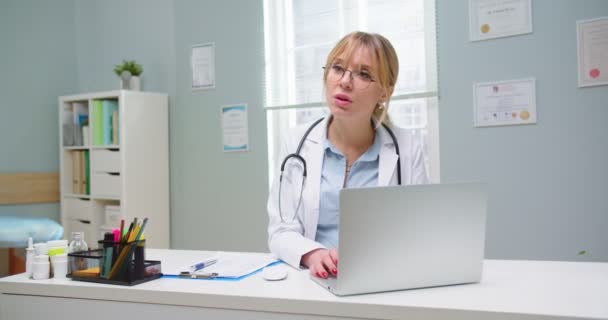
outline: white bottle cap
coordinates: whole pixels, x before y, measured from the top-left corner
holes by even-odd
[[[51,241],[47,241],[47,246],[50,247],[67,247],[68,245],[68,241],[66,240],[49,240]]]
[[[28,237],[28,245],[27,249],[33,249],[33,241],[32,237]]]
[[[67,252],[68,244],[67,245],[67,240],[50,240],[52,241],[47,241],[48,251],[47,255],[52,256],[63,253]]]
[[[37,243],[33,245],[36,253],[36,255],[46,255],[48,252],[48,247],[46,243]]]

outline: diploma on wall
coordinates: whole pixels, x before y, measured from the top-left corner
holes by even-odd
[[[521,79],[495,82],[475,83],[473,87],[474,113],[474,126],[477,127],[506,125],[529,124],[536,123],[537,118],[536,109],[535,78],[529,78],[527,79]]]
[[[191,62],[192,82],[191,86],[192,90],[198,90],[215,89],[215,47],[214,43],[205,43],[207,44],[193,45],[191,53]]]
[[[608,17],[603,17],[594,19],[581,21],[577,21],[578,62],[578,86],[582,87],[602,85],[608,85]]]
[[[223,145],[223,152],[249,151],[248,124],[247,104],[238,104],[236,105],[227,105],[221,107],[221,121]]]
[[[531,33],[532,27],[531,0],[469,0],[469,10],[470,40],[475,41]]]

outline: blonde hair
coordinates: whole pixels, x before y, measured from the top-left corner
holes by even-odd
[[[368,49],[372,56],[373,66],[376,71],[376,80],[383,90],[383,93],[386,98],[383,105],[376,103],[373,114],[378,121],[378,126],[383,122],[389,124],[388,113],[387,115],[389,102],[397,80],[399,67],[397,54],[391,43],[382,35],[357,31],[344,36],[336,45],[329,54],[326,62],[326,66],[331,65],[340,55],[345,61],[349,61],[352,54],[359,48],[364,47]],[[327,80],[328,72],[330,68],[325,68],[323,79],[325,83]]]

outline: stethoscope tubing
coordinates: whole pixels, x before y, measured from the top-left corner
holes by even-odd
[[[279,212],[281,221],[285,222],[282,212],[281,205],[281,192],[283,175],[286,163],[290,159],[296,159],[302,163],[303,171],[303,176],[299,200],[295,211],[294,218],[296,216],[302,201],[302,194],[307,176],[307,168],[306,161],[300,154],[303,145],[310,133],[324,118],[320,118],[313,123],[306,131],[302,137],[295,152],[286,156],[283,160],[280,167],[279,188],[279,193],[278,197],[279,205]],[[384,123],[381,124],[390,135],[395,147],[395,151],[397,155],[397,164],[398,176],[397,174],[398,185],[401,185],[401,175],[400,152],[397,140],[392,130]]]

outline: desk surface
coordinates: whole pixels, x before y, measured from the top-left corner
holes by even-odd
[[[114,301],[194,307],[236,309],[250,311],[275,312],[305,315],[320,315],[334,317],[401,319],[411,316],[432,319],[454,318],[483,319],[528,318],[555,319],[559,318],[608,319],[608,263],[496,260],[485,260],[482,283],[343,297],[336,297],[309,279],[308,271],[299,271],[286,266],[289,276],[286,280],[273,282],[265,281],[259,273],[236,282],[163,278],[132,287],[125,287],[73,281],[68,279],[28,280],[22,274],[0,279],[0,293],[11,295],[29,295]],[[168,250],[149,249],[146,253],[148,259],[162,261]],[[194,256],[201,256],[208,253],[199,251],[188,251]]]

